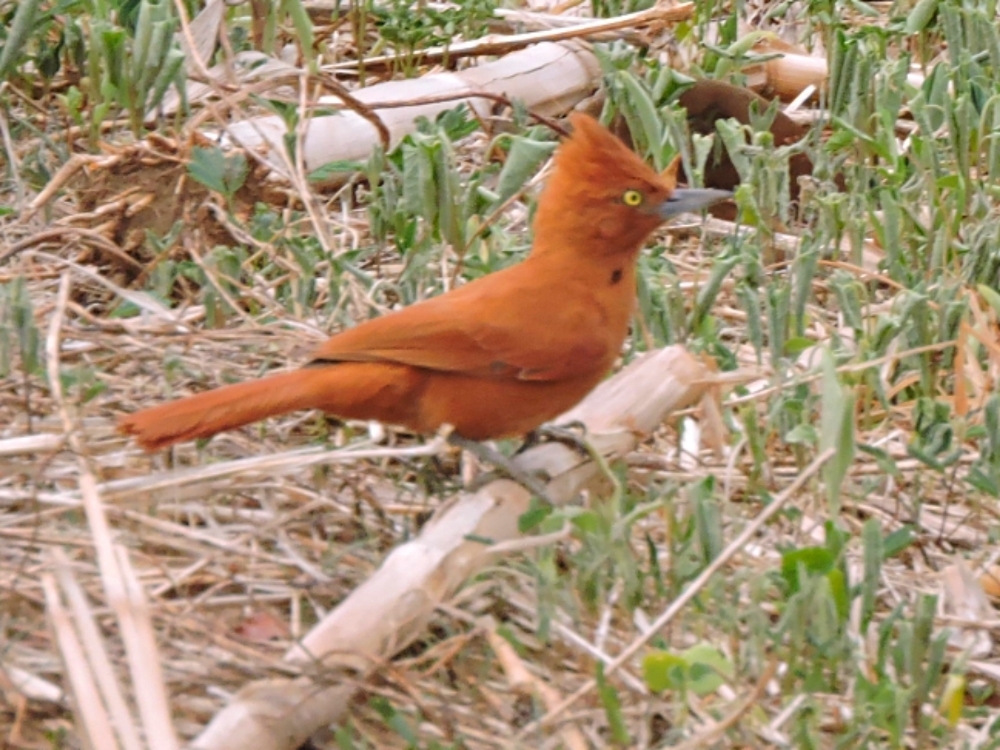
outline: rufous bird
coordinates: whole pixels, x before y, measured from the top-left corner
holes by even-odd
[[[578,403],[610,371],[627,334],[636,299],[636,260],[650,233],[667,219],[730,197],[728,190],[676,188],[677,158],[659,175],[611,133],[585,114],[571,115],[572,134],[557,150],[552,173],[537,203],[532,250],[524,261],[440,295],[347,329],[320,345],[304,368],[209,391],[120,417],[117,427],[150,451],[297,410],[318,409],[344,419],[377,420],[427,434],[448,423],[466,441],[522,436]]]

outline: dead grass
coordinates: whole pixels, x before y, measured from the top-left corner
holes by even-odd
[[[316,309],[339,294],[340,305],[328,316],[275,303],[271,277],[241,287],[225,326],[213,329],[194,283],[179,283],[172,309],[139,289],[151,266],[169,256],[199,266],[216,244],[248,241],[252,252],[271,252],[219,218],[226,212],[180,172],[181,151],[158,155],[137,145],[102,167],[84,169],[67,182],[68,192],[39,211],[1,225],[0,285],[24,278],[42,344],[37,371],[0,382],[0,592],[0,724],[10,747],[79,747],[71,707],[63,692],[65,663],[50,626],[43,576],[58,567],[54,550],[64,551],[72,576],[86,593],[119,679],[127,682],[127,661],[101,569],[94,528],[85,511],[81,475],[92,474],[115,541],[124,547],[147,598],[174,726],[183,738],[194,737],[234,693],[253,681],[298,676],[302,669],[281,659],[295,640],[374,571],[391,548],[416,535],[430,514],[462,485],[462,467],[454,455],[420,456],[419,439],[366,425],[332,423],[315,414],[295,414],[150,457],[113,432],[114,416],[184,394],[293,365],[332,328],[384,308],[386,301],[343,273],[339,290],[320,286]],[[542,729],[538,726],[564,699],[590,684],[596,669],[640,640],[691,579],[678,572],[707,548],[681,545],[672,522],[696,513],[695,486],[713,478],[720,539],[731,541],[760,510],[761,487],[776,496],[803,474],[804,456],[786,448],[766,462],[769,474],[761,476],[744,440],[730,440],[721,458],[709,433],[722,423],[701,415],[702,440],[685,452],[675,425],[661,430],[624,461],[627,491],[662,507],[628,527],[630,554],[644,566],[648,542],[657,550],[665,587],[645,581],[641,602],[623,602],[624,584],[611,580],[594,608],[585,603],[573,565],[586,559],[580,537],[516,554],[469,583],[453,601],[437,610],[424,635],[359,685],[350,722],[354,746],[412,747],[398,721],[407,722],[420,747],[510,748],[605,747],[611,742],[607,707],[592,688]],[[844,679],[841,692],[806,692],[788,676],[788,654],[769,656],[762,633],[782,619],[776,597],[765,596],[782,561],[778,549],[822,544],[829,511],[822,483],[810,481],[794,498],[794,509],[761,529],[655,641],[678,651],[702,641],[713,643],[737,664],[736,674],[709,695],[651,694],[634,659],[611,678],[633,747],[796,747],[795,717],[810,711],[822,747],[832,747],[854,714],[856,678]],[[894,478],[868,454],[851,463],[838,522],[860,536],[866,519],[877,518],[884,534],[912,525],[916,542],[880,567],[877,604],[880,618],[922,593],[940,593],[953,607],[935,623],[991,636],[1000,626],[991,606],[967,607],[974,595],[938,580],[939,572],[960,563],[979,570],[998,562],[996,508],[954,480],[976,456],[968,450],[951,474],[931,472],[907,453],[912,416],[902,409],[865,422],[864,440],[895,460]],[[724,397],[725,415],[752,408],[767,418],[772,396],[795,384],[766,389],[768,375],[744,340],[742,311],[731,287],[724,286],[714,307],[735,342],[740,379],[752,392]],[[368,216],[339,194],[327,197],[328,234],[341,252],[364,242]],[[695,235],[673,245],[680,283],[693,292],[705,281],[712,257]],[[982,712],[957,724],[948,747],[986,747],[996,701],[988,699]],[[241,220],[259,199],[286,216],[314,198],[262,188],[237,200]],[[970,682],[995,686],[995,645],[968,657]],[[871,674],[873,631],[861,632],[856,611],[849,622],[861,674]],[[186,222],[184,237],[159,254],[148,254],[145,230],[164,235],[177,219]],[[46,366],[76,378],[59,401],[45,384]],[[434,258],[436,283],[447,285],[455,256]],[[385,263],[386,257],[367,261],[390,283],[405,269]],[[853,577],[862,574],[862,549],[855,543],[845,558]],[[321,443],[355,451],[335,461],[317,455]],[[130,318],[112,314],[122,298],[144,311]],[[45,337],[58,336],[57,359],[43,351]],[[225,280],[209,268],[209,281],[231,296]],[[317,747],[338,747],[333,735],[316,738]],[[319,265],[316,277],[330,279],[330,267]],[[483,144],[474,138],[465,147],[475,153]]]
[[[190,737],[220,709],[229,694],[251,681],[295,674],[280,658],[297,636],[370,574],[390,548],[415,533],[424,518],[456,487],[455,464],[445,459],[367,460],[316,466],[308,449],[331,428],[315,414],[299,414],[215,438],[204,448],[182,444],[169,455],[146,456],[111,431],[114,415],[210,385],[244,379],[301,358],[303,342],[319,334],[274,323],[203,330],[197,305],[186,308],[180,325],[140,317],[113,321],[87,311],[105,306],[107,286],[71,273],[73,296],[62,327],[62,367],[84,367],[98,374],[106,389],[86,404],[66,400],[85,454],[79,457],[65,448],[9,453],[0,458],[0,537],[5,665],[19,667],[57,689],[62,667],[47,626],[40,574],[52,566],[51,549],[64,549],[106,635],[113,632],[91,534],[80,507],[78,460],[83,460],[97,478],[115,539],[125,547],[148,596],[176,728]],[[453,603],[439,611],[424,637],[362,685],[351,726],[374,747],[408,746],[370,706],[376,696],[408,717],[422,742],[461,743],[470,748],[509,747],[522,728],[551,706],[537,703],[535,680],[558,696],[569,696],[592,676],[596,654],[618,654],[656,613],[654,595],[629,622],[619,604],[617,587],[599,612],[555,610],[550,643],[539,640],[537,572],[527,555],[470,584]],[[939,587],[931,575],[952,560],[948,549],[983,550],[993,526],[993,514],[953,496],[945,476],[929,484],[918,462],[905,460],[905,433],[892,429],[877,443],[899,459],[901,485],[920,480],[924,497],[917,535],[929,543],[883,569],[888,600],[904,602],[915,587],[930,592]],[[667,431],[630,458],[630,484],[640,493],[663,482],[692,483],[714,474],[723,488],[723,528],[735,530],[754,509],[738,502],[746,481],[743,462],[717,464],[709,456],[678,456],[675,435]],[[751,715],[758,743],[781,731],[781,717],[794,707],[776,681],[733,683],[729,698],[689,699],[686,721],[694,737],[710,734],[719,720],[728,727]],[[777,562],[777,547],[821,542],[824,500],[806,493],[795,499],[801,517],[764,529],[725,576],[747,581],[764,576]],[[55,404],[38,378],[5,381],[0,408],[5,437],[42,434],[65,440]],[[628,698],[623,712],[638,746],[659,746],[679,716],[671,699],[649,695],[639,674],[625,668],[614,681]],[[69,712],[58,703],[36,700],[7,706],[11,743],[34,747],[74,733]],[[51,315],[65,265],[25,252],[5,272],[28,278],[39,326]],[[888,532],[910,516],[897,500],[875,495],[847,503],[840,520],[857,530],[865,517],[878,517]],[[563,716],[581,733],[585,747],[606,745],[606,714],[591,694]],[[702,620],[695,613],[665,635],[677,647],[713,635],[705,622],[693,633],[682,623]],[[363,450],[368,439],[363,425],[334,427],[328,439]],[[503,665],[493,640],[500,628],[519,648],[506,656],[526,672],[514,679]],[[769,483],[780,488],[798,474],[799,467],[777,458]],[[638,546],[644,533],[670,547],[657,516],[633,529]],[[521,746],[556,747],[566,737],[531,733]],[[858,460],[850,470],[857,483],[880,471],[874,463]],[[849,708],[843,697],[830,695],[823,713]]]

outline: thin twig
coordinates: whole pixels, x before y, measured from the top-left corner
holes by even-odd
[[[769,682],[776,674],[779,664],[777,660],[772,660],[767,666],[751,692],[721,720],[712,724],[695,736],[677,745],[673,746],[671,750],[697,750],[708,747],[718,740],[724,732],[736,724],[763,696]]]
[[[834,454],[832,447],[822,453],[740,533],[702,572],[689,586],[650,626],[645,633],[633,640],[604,670],[605,675],[609,676],[626,663],[642,648],[662,631],[706,585],[714,575],[732,559],[746,544],[819,470]],[[550,724],[571,706],[598,686],[596,679],[591,679],[557,706],[538,719],[524,726],[514,740],[524,741],[526,737],[540,728]]]
[[[489,55],[498,55],[544,42],[552,42],[586,38],[611,31],[622,29],[633,29],[638,26],[676,22],[690,18],[694,12],[694,3],[689,2],[669,7],[658,5],[646,10],[607,19],[598,19],[567,28],[544,30],[509,36],[492,36],[465,42],[422,50],[419,55],[419,62],[423,64],[461,57]],[[363,61],[366,67],[392,64],[402,57],[394,54],[368,58]],[[355,68],[357,61],[332,65],[333,69]]]

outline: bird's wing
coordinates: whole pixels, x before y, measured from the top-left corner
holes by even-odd
[[[313,353],[313,362],[362,361],[389,361],[438,371],[459,372],[485,377],[527,380],[560,380],[607,367],[617,352],[622,334],[614,332],[598,304],[583,290],[569,290],[526,275],[497,272],[450,293],[363,323],[330,338]]]

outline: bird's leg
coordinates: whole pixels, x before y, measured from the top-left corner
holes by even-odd
[[[521,453],[534,446],[546,441],[559,442],[575,451],[585,458],[592,458],[593,450],[587,439],[587,432],[586,425],[578,420],[563,425],[556,425],[546,424],[541,426],[529,433],[517,453]]]
[[[545,484],[538,477],[519,468],[506,456],[483,443],[466,439],[453,432],[446,438],[450,444],[461,449],[468,451],[481,461],[492,465],[536,495],[546,502],[551,503],[547,497]]]

